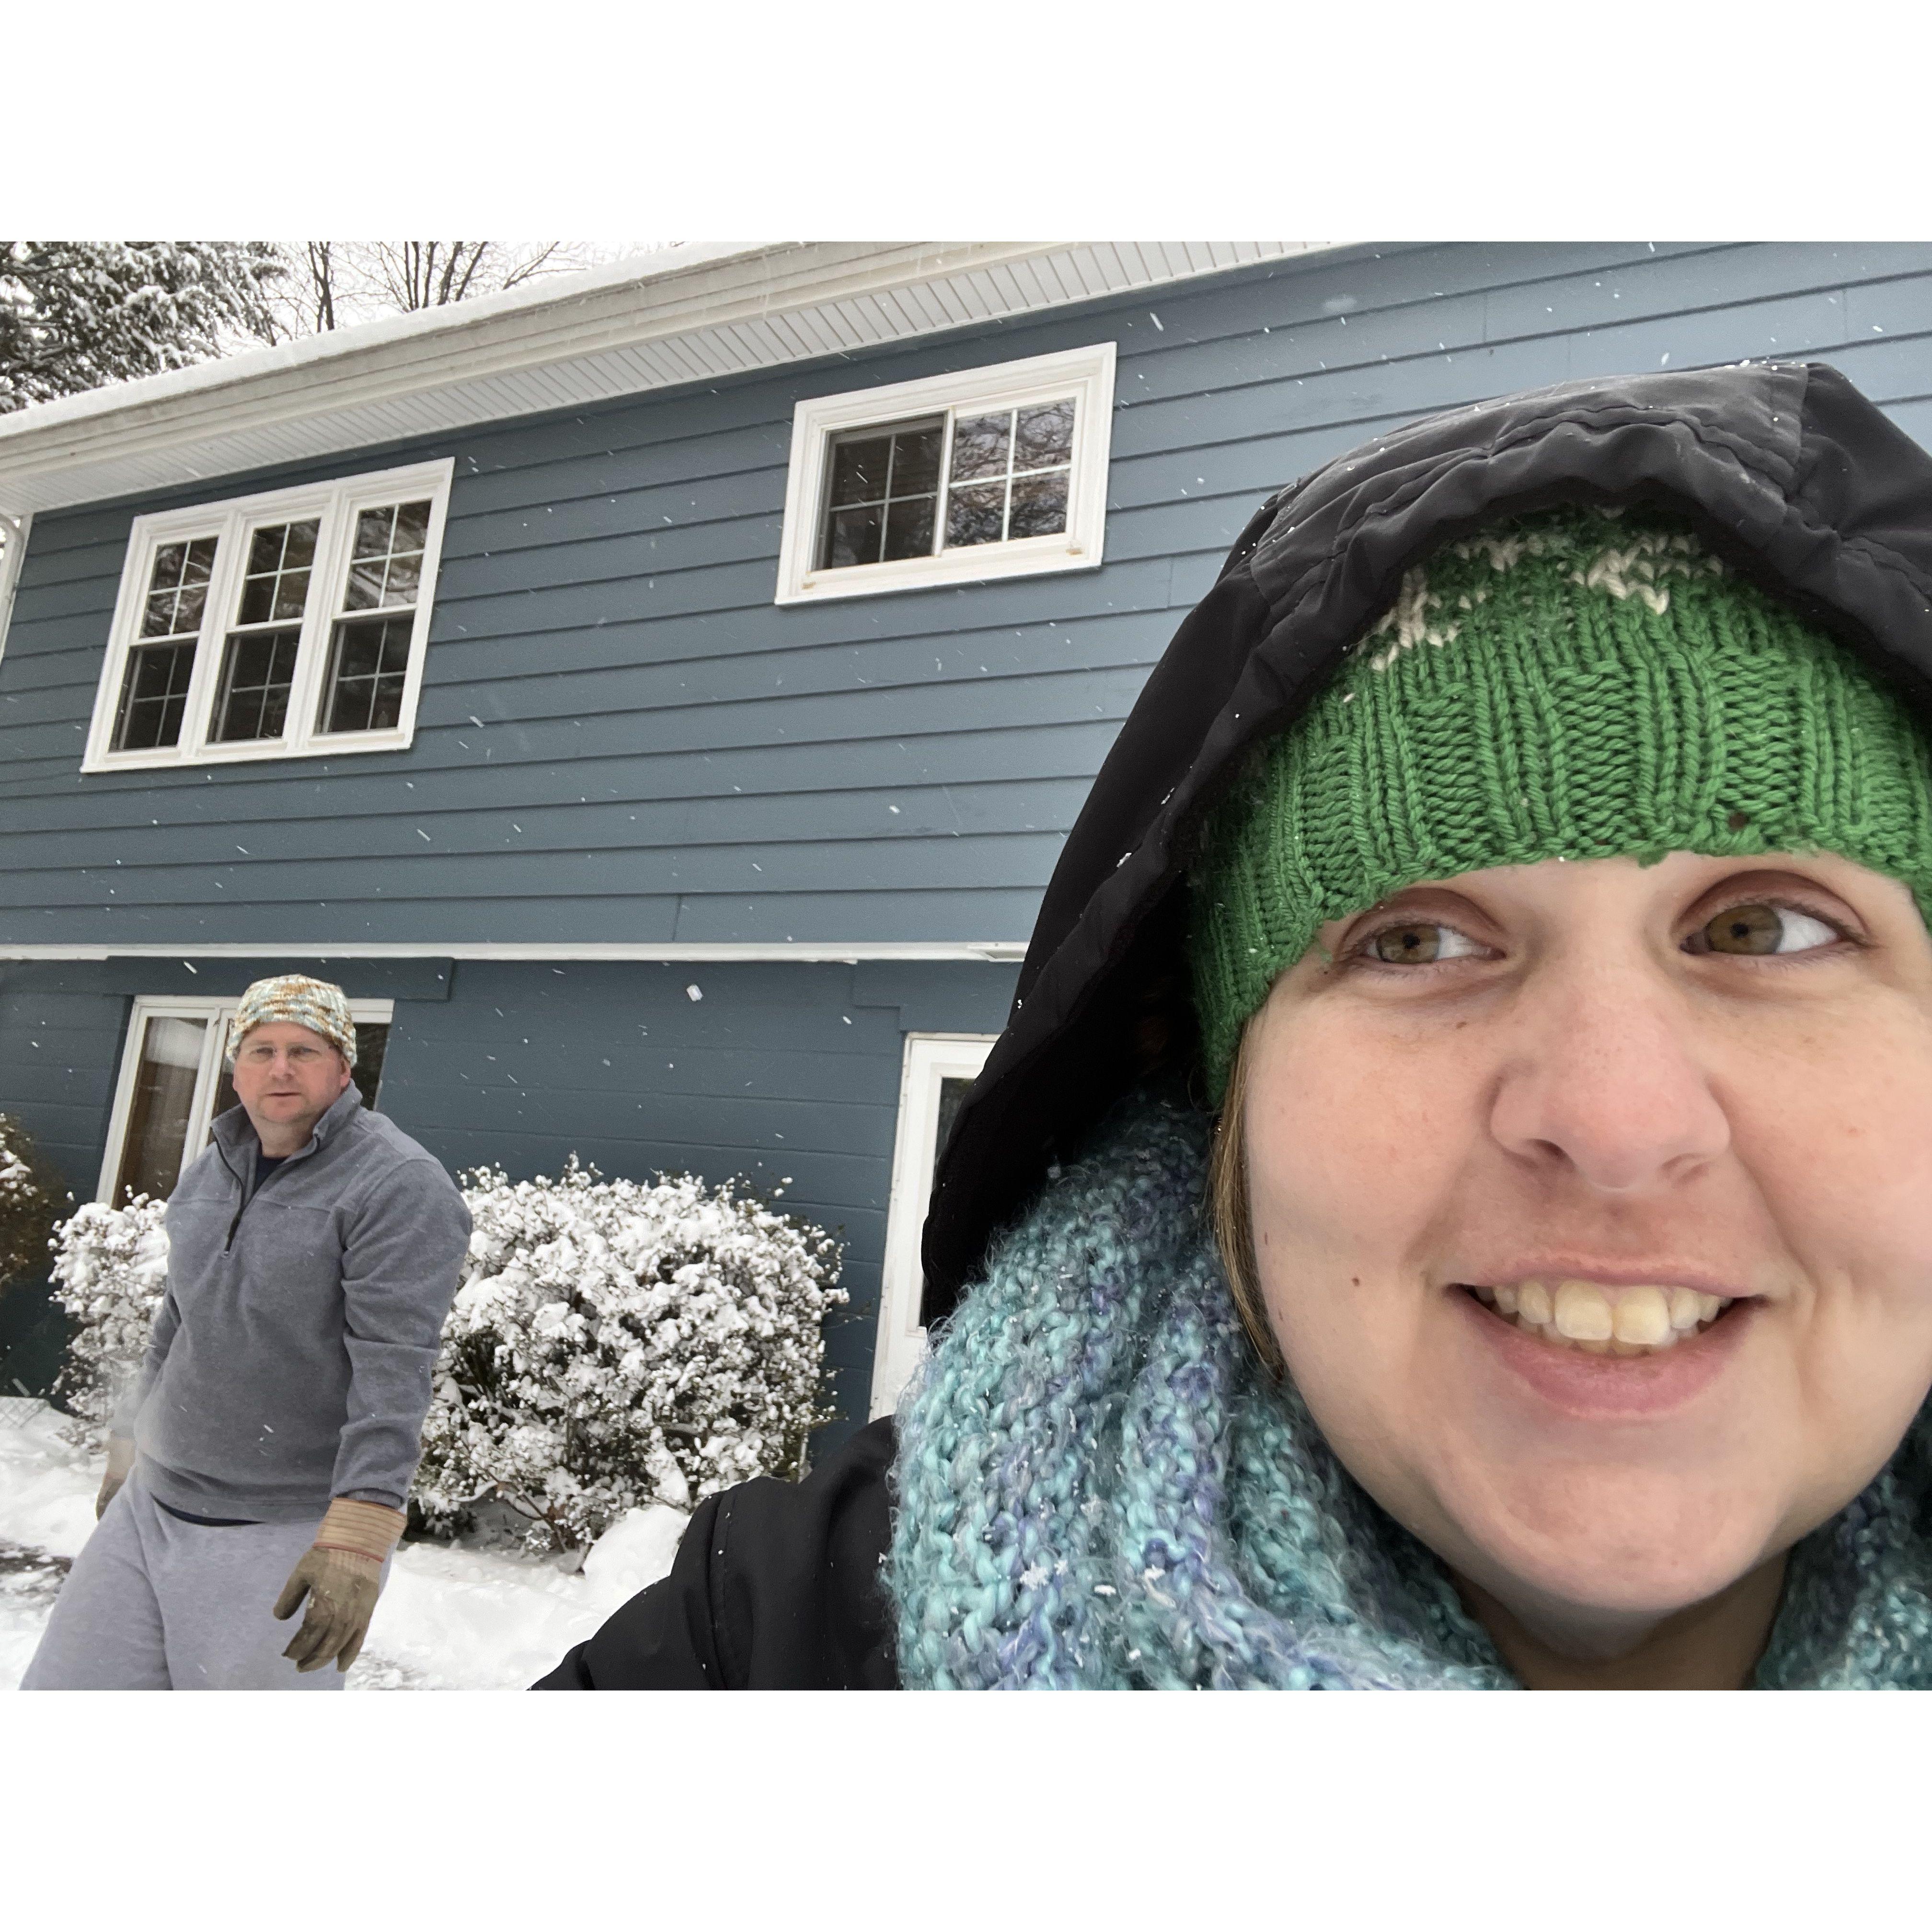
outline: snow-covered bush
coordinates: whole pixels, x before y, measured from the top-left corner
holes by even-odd
[[[429,1526],[452,1528],[478,1502],[502,1502],[526,1520],[531,1549],[580,1547],[632,1508],[658,1502],[688,1509],[692,1501],[756,1474],[799,1475],[809,1431],[830,1417],[820,1406],[824,1315],[848,1298],[836,1284],[841,1250],[831,1236],[736,1190],[688,1176],[606,1181],[573,1159],[560,1178],[513,1183],[499,1169],[481,1168],[463,1177],[474,1224],[469,1263],[446,1327],[413,1501]]]
[[[500,1169],[481,1168],[460,1177],[475,1226],[462,1283],[446,1324],[411,1510],[418,1526],[444,1534],[467,1525],[480,1505],[508,1505],[532,1551],[580,1548],[631,1510],[659,1503],[688,1510],[694,1500],[755,1474],[799,1475],[808,1432],[830,1418],[820,1406],[823,1316],[848,1298],[836,1284],[840,1249],[832,1237],[724,1184],[715,1188],[692,1176],[606,1181],[573,1159],[560,1178],[512,1183]],[[53,1273],[58,1297],[77,1324],[57,1391],[75,1413],[74,1438],[98,1447],[119,1391],[138,1370],[167,1270],[163,1203],[140,1198],[124,1209],[87,1204],[58,1231]]]
[[[26,1130],[13,1117],[0,1113],[0,1288],[45,1264],[49,1240],[58,1212],[71,1198],[49,1162],[41,1155]]]
[[[140,1369],[153,1318],[166,1288],[169,1244],[162,1222],[166,1202],[140,1196],[122,1208],[87,1202],[56,1230],[52,1244],[56,1256],[52,1270],[55,1295],[76,1324],[55,1390],[74,1418],[63,1433],[90,1449],[100,1447],[115,1405]]]

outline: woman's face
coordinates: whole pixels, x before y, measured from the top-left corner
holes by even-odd
[[[1257,1275],[1286,1361],[1325,1435],[1370,1493],[1451,1565],[1534,1628],[1654,1618],[1705,1600],[1816,1527],[1859,1491],[1893,1451],[1932,1382],[1932,941],[1903,886],[1828,856],[1719,860],[1678,853],[1648,868],[1627,859],[1485,870],[1414,888],[1322,931],[1310,952],[1280,977],[1248,1030],[1245,1126]]]

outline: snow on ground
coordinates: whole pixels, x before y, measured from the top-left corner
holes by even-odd
[[[522,1689],[553,1667],[569,1647],[590,1636],[622,1602],[668,1572],[687,1516],[662,1505],[628,1512],[587,1554],[580,1574],[491,1550],[414,1542],[399,1548],[362,1654],[349,1673],[347,1690]],[[70,1447],[56,1432],[62,1418],[44,1402],[10,1397],[0,1402],[0,1690],[16,1690],[37,1644],[68,1567],[94,1524],[93,1503],[105,1459]]]

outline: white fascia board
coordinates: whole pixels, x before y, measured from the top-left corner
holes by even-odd
[[[1346,245],[1325,242],[921,242],[711,244],[668,250],[579,275],[541,280],[507,294],[364,325],[42,404],[0,418],[0,512],[14,514],[100,501],[514,417],[818,358]]]
[[[1020,962],[1027,951],[1024,940],[976,942],[583,943],[454,942],[420,943],[263,941],[170,945],[148,943],[88,945],[0,943],[0,962],[94,962],[129,958],[364,959],[422,958],[501,962],[683,963],[754,962],[854,964],[863,961]]]

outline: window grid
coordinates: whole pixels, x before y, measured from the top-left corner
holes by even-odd
[[[1070,397],[994,410],[958,407],[930,422],[864,427],[834,436],[827,453],[826,506],[818,550],[818,569],[832,571],[1066,532],[1078,411],[1077,398]]]
[[[399,748],[412,737],[422,658],[452,464],[446,460],[136,519],[82,766],[83,771],[311,754],[340,752]]]
[[[162,545],[156,551],[144,600],[140,638],[127,654],[112,742],[116,751],[173,746],[178,740],[217,548],[217,538],[209,536]]]
[[[415,606],[418,598],[431,504],[424,499],[365,508],[357,517],[353,551],[344,588],[343,614],[334,622],[316,721],[317,733],[326,736],[393,729],[400,721],[406,688]]]
[[[383,617],[374,620],[342,620],[334,626],[320,730],[326,734],[389,729],[398,722],[406,686],[412,625],[407,618]]]

